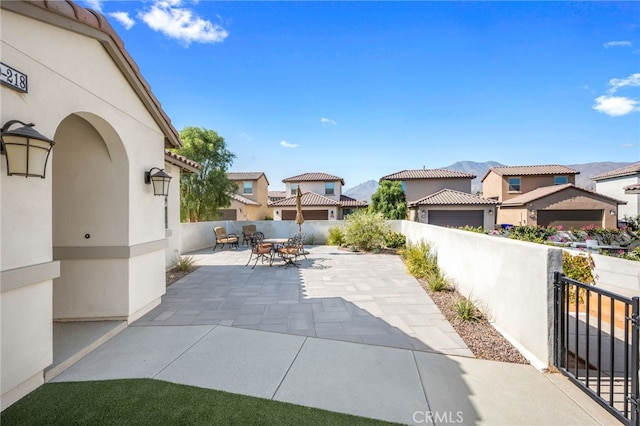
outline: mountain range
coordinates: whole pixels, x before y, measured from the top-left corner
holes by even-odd
[[[633,164],[632,162],[594,162],[589,163],[566,165],[580,172],[576,177],[576,186],[590,190],[595,190],[595,181],[591,180],[591,177],[627,166]],[[459,161],[448,166],[442,168],[470,173],[476,176],[471,183],[471,193],[482,193],[482,185],[481,180],[491,167],[506,166],[495,161],[480,162],[466,161]],[[344,194],[356,199],[370,202],[372,194],[375,193],[378,187],[378,181],[374,180],[370,180],[345,190]]]

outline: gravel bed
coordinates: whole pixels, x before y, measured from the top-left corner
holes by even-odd
[[[466,299],[455,291],[446,291],[434,292],[430,290],[425,282],[421,281],[421,284],[445,317],[452,325],[475,356],[480,359],[522,364],[529,364],[529,362],[519,353],[517,349],[496,330],[482,313],[478,311],[478,319],[474,321],[463,321],[459,316],[454,307],[455,302],[459,299]]]

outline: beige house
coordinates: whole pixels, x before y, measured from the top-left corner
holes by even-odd
[[[575,176],[580,173],[574,169],[560,165],[535,165],[533,166],[507,166],[490,168],[482,179],[484,197],[500,200],[496,220],[497,224],[544,226],[562,226],[566,228],[578,228],[588,225],[593,225],[599,227],[616,228],[618,204],[625,204],[623,201],[598,193],[575,187]]]
[[[640,184],[640,163],[636,163],[629,166],[618,169],[605,173],[590,178],[596,182],[596,191],[607,196],[626,201],[626,204],[619,207],[617,217],[619,221],[623,220],[625,216],[634,218],[640,215],[640,192],[638,188]]]
[[[572,184],[564,184],[541,187],[510,199],[501,204],[499,210],[499,220],[505,224],[539,226],[562,226],[566,229],[579,228],[590,225],[606,228],[617,229],[617,213],[618,205],[626,202],[584,189],[576,187]]]
[[[436,225],[455,227],[469,226],[493,229],[495,222],[495,208],[497,201],[488,199],[471,194],[471,182],[476,176],[472,174],[454,170],[442,169],[419,169],[417,170],[405,170],[384,176],[379,180],[400,181],[406,196],[409,220]]]
[[[273,220],[295,220],[296,212],[296,193],[299,186],[302,193],[301,201],[304,220],[340,220],[357,209],[368,208],[368,203],[356,200],[343,194],[344,180],[337,176],[319,172],[315,172],[294,176],[283,180],[286,186],[284,193],[285,198],[279,198],[269,204],[274,213]],[[277,194],[272,194],[275,198]]]
[[[3,0],[0,4],[1,54],[3,81],[0,91],[3,154],[0,158],[0,224],[1,228],[0,255],[0,370],[1,406],[5,408],[43,383],[53,361],[54,336],[60,322],[111,320],[125,324],[138,318],[159,304],[165,289],[167,234],[174,230],[177,216],[166,217],[177,203],[178,173],[172,159],[166,157],[165,148],[181,147],[179,135],[116,34],[104,17],[68,1],[31,2]],[[34,151],[27,157],[23,152],[28,137]],[[152,180],[165,184],[157,196]],[[15,120],[36,126],[22,128]],[[28,171],[20,176],[18,167],[28,167]],[[56,142],[49,154],[49,138]],[[169,190],[166,203],[164,192],[168,182]]]
[[[222,210],[223,220],[239,220],[243,221],[262,220],[270,216],[271,211],[268,204],[269,200],[268,191],[269,182],[266,176],[263,172],[227,172],[227,178],[237,184],[238,190],[232,195],[231,206]]]

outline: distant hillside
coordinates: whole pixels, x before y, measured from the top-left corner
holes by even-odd
[[[576,186],[591,190],[595,190],[595,182],[591,180],[591,177],[607,172],[628,166],[636,163],[630,162],[594,162],[589,163],[566,165],[580,172],[576,177]],[[505,166],[506,165],[493,161],[481,162],[465,161],[459,161],[443,168],[476,174],[476,178],[472,180],[472,193],[481,192],[482,188],[481,180],[489,169],[491,167]],[[378,189],[378,182],[374,180],[370,180],[348,189],[343,192],[347,195],[358,200],[362,200],[371,201],[371,195]]]
[[[378,182],[374,180],[370,180],[353,187],[345,190],[344,193],[346,195],[360,201],[367,201],[369,204],[371,201],[371,197],[377,190],[378,186]]]

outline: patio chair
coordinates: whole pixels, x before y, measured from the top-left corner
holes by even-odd
[[[264,238],[264,234],[258,231],[253,233],[250,240],[251,246],[251,251],[249,260],[245,266],[248,266],[254,256],[255,256],[255,261],[252,267],[253,270],[257,264],[258,260],[261,259],[263,264],[268,261],[270,267],[273,262],[273,248],[272,244],[263,242]]]
[[[221,245],[221,248],[223,248],[225,244],[229,244],[232,247],[238,248],[238,243],[239,239],[237,235],[232,233],[233,234],[227,234],[225,227],[214,227],[214,233],[216,244],[213,249],[214,252],[218,245]]]
[[[306,233],[299,232],[295,234],[293,238],[295,243],[298,248],[299,253],[297,255],[302,256],[306,259],[307,259],[306,254],[308,254],[309,253],[305,251],[304,246],[304,238],[305,240]]]
[[[242,244],[245,245],[251,245],[251,239],[253,234],[257,231],[256,226],[257,225],[246,225],[242,226]]]
[[[284,264],[279,266],[285,266],[285,268],[289,266],[294,266],[299,267],[297,260],[298,257],[304,253],[300,249],[301,243],[300,236],[295,236],[288,239],[288,241],[277,250],[279,256],[284,260]]]

